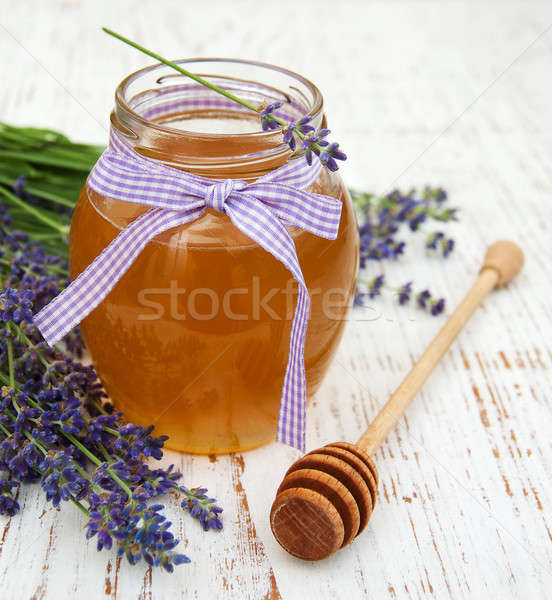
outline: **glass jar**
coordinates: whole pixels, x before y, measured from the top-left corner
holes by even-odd
[[[224,215],[209,209],[197,221],[161,234],[147,246],[104,301],[80,325],[93,362],[109,396],[130,421],[143,425],[154,424],[157,433],[169,435],[167,447],[193,453],[219,453],[250,449],[275,439],[281,389],[289,353],[289,336],[298,287],[284,266],[240,231]],[[261,132],[259,117],[161,64],[132,73],[117,87],[111,123],[142,154],[176,168],[211,178],[233,178],[252,181],[291,160],[304,160],[300,149],[293,154],[278,131]],[[308,190],[338,198],[343,206],[338,239],[330,241],[298,229],[289,228],[311,297],[311,312],[306,341],[305,361],[308,398],[317,391],[338,345],[355,286],[358,258],[358,237],[352,203],[340,177],[324,170]],[[188,68],[256,105],[279,100],[285,103],[281,110],[291,119],[308,114],[317,128],[325,124],[321,93],[311,82],[291,72],[270,65],[237,60],[202,59],[181,61]],[[70,237],[70,269],[75,277],[133,220],[148,208],[100,196],[85,184],[74,213]]]

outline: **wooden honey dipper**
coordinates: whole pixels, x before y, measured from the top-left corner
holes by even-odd
[[[270,513],[271,528],[277,540],[283,548],[296,557],[311,561],[324,559],[349,543],[364,530],[375,505],[378,480],[377,469],[370,457],[380,446],[478,306],[491,290],[508,282],[521,270],[524,262],[523,251],[512,241],[497,241],[489,247],[478,279],[415,365],[356,444],[340,442],[327,445],[306,455],[294,463],[287,472],[279,488]]]

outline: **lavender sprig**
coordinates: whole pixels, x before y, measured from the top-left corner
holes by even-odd
[[[383,196],[377,196],[351,190],[351,196],[359,217],[360,255],[359,265],[360,271],[366,268],[370,261],[396,260],[405,253],[407,241],[399,238],[400,231],[421,232],[424,224],[431,221],[449,222],[457,219],[457,209],[446,206],[448,195],[442,188],[425,186],[419,193],[414,188],[405,193],[395,190]],[[354,303],[358,306],[364,306],[366,298],[372,299],[381,294],[382,289],[395,291],[399,305],[407,305],[412,297],[416,296],[416,306],[422,309],[427,309],[434,317],[444,311],[445,302],[443,298],[433,298],[427,289],[414,295],[412,282],[408,282],[396,288],[385,285],[384,275],[382,274],[370,280],[359,278]],[[455,247],[455,241],[443,232],[437,231],[426,236],[425,247],[430,251],[440,251],[444,258],[448,257]]]
[[[317,156],[322,164],[330,171],[337,171],[339,167],[336,161],[344,161],[347,157],[340,149],[337,143],[330,143],[325,139],[331,131],[324,128],[317,131],[310,125],[310,117],[306,116],[295,122],[286,120],[273,113],[282,106],[282,102],[276,102],[266,105],[256,106],[217,86],[211,82],[189,71],[177,64],[117,33],[107,28],[101,27],[104,32],[150,56],[192,79],[198,83],[259,114],[261,119],[261,126],[264,131],[280,129],[284,135],[284,143],[288,144],[291,150],[295,150],[297,146],[296,137],[300,140],[305,152],[305,158],[308,164],[312,165],[313,155]]]
[[[432,298],[430,291],[426,289],[419,292],[416,296],[416,304],[421,308],[425,309],[429,309],[430,313],[434,316],[440,314],[444,311],[445,306],[445,302],[444,298],[440,298],[436,299]]]
[[[405,193],[395,190],[381,197],[351,190],[351,196],[357,210],[360,222],[359,231],[361,243],[360,250],[360,260],[361,268],[365,267],[367,262],[373,260],[380,261],[388,259],[396,259],[406,251],[406,241],[398,238],[399,232],[407,227],[412,232],[421,231],[422,224],[431,220],[449,222],[457,219],[457,209],[443,206],[447,199],[447,193],[440,188],[425,187],[419,194],[414,188]],[[446,252],[443,246],[443,255],[448,256],[454,247],[454,241],[450,237],[446,242]],[[427,247],[435,241],[435,248],[441,241],[441,236],[436,236],[435,240],[430,235],[426,241]]]
[[[0,479],[0,514],[5,514],[9,516],[13,516],[20,510],[20,506],[16,499],[16,495],[19,489],[20,481],[13,479],[8,474],[7,478]]]
[[[385,275],[381,274],[370,280],[359,279],[357,283],[357,288],[354,299],[355,306],[366,306],[366,299],[373,299],[381,294],[383,289],[393,292],[396,296],[398,304],[402,306],[409,304],[412,298],[415,298],[415,303],[417,307],[425,310],[428,309],[431,315],[436,316],[444,311],[445,305],[445,298],[433,298],[429,290],[425,289],[415,294],[413,288],[413,282],[410,281],[396,288],[385,284]]]
[[[454,248],[455,244],[454,239],[446,237],[445,233],[440,231],[436,231],[431,233],[427,236],[425,245],[428,250],[436,250],[440,249],[443,257],[447,258]]]
[[[182,502],[181,506],[188,509],[189,513],[195,518],[199,519],[205,532],[211,529],[218,530],[222,529],[222,523],[219,516],[222,511],[220,507],[216,505],[216,499],[208,497],[206,493],[208,489],[202,488],[195,488],[189,489],[181,485],[180,490],[186,497]]]

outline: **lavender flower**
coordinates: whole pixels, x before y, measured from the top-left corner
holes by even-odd
[[[149,506],[142,502],[128,503],[124,495],[117,491],[107,495],[90,494],[90,519],[87,525],[87,538],[97,537],[97,550],[111,549],[114,540],[119,545],[118,556],[125,555],[130,564],[137,564],[142,558],[151,566],[161,566],[169,572],[173,571],[175,565],[189,562],[189,558],[185,555],[176,553],[174,549],[179,543],[169,530],[170,524],[160,512],[165,507],[160,504]]]
[[[320,155],[320,152],[318,144],[318,139],[315,133],[311,133],[303,138],[302,143],[305,150],[305,156],[306,162],[310,165],[312,165],[313,158],[313,154]]]
[[[326,149],[322,151],[320,155],[320,159],[321,163],[327,167],[331,171],[337,171],[339,167],[337,166],[336,160],[344,161],[347,157],[343,152],[339,150],[339,144],[333,143],[328,145]],[[322,131],[327,131],[329,134],[329,130],[319,130]],[[323,145],[319,140],[318,144]],[[320,137],[320,131],[317,136]]]
[[[445,206],[447,199],[447,193],[440,188],[426,187],[420,193],[413,189],[404,192],[394,190],[383,196],[351,191],[351,196],[359,217],[360,256],[359,263],[361,271],[367,267],[370,261],[397,260],[406,250],[406,241],[399,238],[400,233],[405,229],[415,232],[421,231],[423,224],[432,220],[446,222],[456,219],[456,209]],[[428,250],[439,250],[445,259],[454,248],[454,241],[442,232],[433,232],[427,236],[425,244]],[[430,300],[429,291],[425,290],[415,296],[417,306],[422,309],[435,307],[431,314],[436,315],[443,311],[444,301]],[[379,287],[371,288],[375,281],[364,283],[359,279],[355,300],[355,305],[363,305],[366,293],[372,298],[378,295]],[[400,304],[407,304],[412,296],[412,288],[406,285],[396,289]],[[367,292],[363,291],[363,285],[367,285]]]
[[[381,294],[381,289],[383,286],[385,281],[384,279],[384,275],[379,275],[373,279],[368,283],[368,287],[369,297],[372,299]]]
[[[283,142],[288,145],[292,151],[296,151],[298,137],[304,150],[307,163],[311,166],[314,156],[318,156],[322,164],[330,171],[338,171],[337,160],[345,161],[347,157],[339,148],[339,143],[330,143],[325,139],[331,132],[328,128],[322,128],[316,131],[310,123],[311,119],[307,114],[296,122],[292,121],[288,122],[275,118],[272,113],[282,106],[282,102],[274,102],[259,110],[263,131],[279,129],[283,130]]]
[[[409,221],[409,226],[410,230],[414,232],[418,230],[421,224],[426,220],[427,216],[425,212],[419,212],[413,216]]]
[[[20,481],[8,478],[6,479],[0,479],[0,514],[11,516],[15,515],[20,509],[20,507],[16,499],[16,495],[19,489]]]
[[[404,305],[410,301],[412,290],[412,282],[410,281],[401,286],[398,291],[398,300],[400,305]]]
[[[446,191],[439,187],[433,188],[429,186],[425,186],[422,192],[423,197],[426,201],[429,200],[433,200],[437,203],[442,203],[446,201],[448,197],[448,195]]]
[[[296,142],[295,135],[305,135],[315,130],[313,126],[309,125],[311,118],[308,116],[304,116],[296,122],[294,121],[289,122],[283,129],[283,140],[285,144],[288,144],[291,150],[295,152],[296,146]]]
[[[455,245],[455,241],[451,238],[447,238],[443,232],[437,231],[428,235],[426,239],[426,248],[429,250],[434,250],[441,249],[442,255],[446,259],[453,250]]]
[[[357,288],[355,292],[353,302],[354,306],[363,307],[364,305],[364,299],[366,295],[366,294],[359,290],[357,285]]]
[[[434,232],[427,237],[426,242],[426,248],[434,250],[437,249],[439,241],[443,239],[444,237],[444,232],[440,232],[436,231],[438,232]]]
[[[442,313],[444,310],[445,306],[445,302],[444,298],[440,298],[440,299],[431,301],[431,306],[430,310],[431,314],[435,316]]]
[[[425,309],[429,308],[431,315],[436,316],[442,313],[445,306],[445,302],[444,298],[432,299],[430,291],[426,289],[416,294],[416,303],[420,308]]]
[[[19,175],[12,184],[12,188],[15,194],[21,199],[25,199],[25,187],[27,183],[27,179],[25,175]]]
[[[15,324],[19,324],[23,321],[32,322],[32,311],[34,294],[32,290],[27,289],[20,292],[12,288],[6,288],[0,291],[0,323],[6,324],[12,320]]]
[[[218,507],[214,498],[210,498],[206,495],[207,489],[203,488],[195,488],[189,489],[185,487],[180,487],[180,491],[187,497],[182,501],[181,506],[187,508],[191,515],[200,521],[204,530],[207,531],[210,529],[218,530],[222,529],[222,523],[219,518],[222,508]]]
[[[282,102],[275,102],[268,105],[260,111],[261,123],[263,131],[274,130],[280,128],[280,124],[275,120],[272,117],[271,113],[276,110],[282,106]]]
[[[427,307],[427,303],[431,296],[429,290],[425,289],[416,295],[416,302],[418,306],[424,309]]]
[[[450,239],[446,240],[446,244],[443,245],[443,257],[447,258],[449,254],[453,251],[455,243],[453,239]]]
[[[39,465],[34,465],[41,474],[40,484],[46,495],[46,499],[52,502],[53,506],[57,507],[62,500],[67,501],[73,497],[76,501],[84,498],[88,492],[90,483],[88,479],[79,474],[73,457],[68,453],[62,450],[56,451],[50,450]]]

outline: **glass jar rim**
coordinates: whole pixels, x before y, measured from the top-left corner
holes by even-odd
[[[275,131],[258,131],[242,133],[212,133],[192,131],[181,128],[176,128],[144,118],[141,114],[131,107],[127,95],[129,86],[143,76],[154,71],[167,67],[164,63],[156,63],[135,71],[124,78],[117,87],[115,93],[116,108],[122,110],[142,125],[170,134],[181,134],[189,137],[206,138],[219,138],[224,139],[234,136],[249,138],[267,138],[275,135]],[[323,98],[319,88],[307,78],[288,69],[264,62],[245,59],[205,57],[174,60],[176,64],[204,63],[245,65],[267,69],[282,74],[303,84],[313,94],[309,109],[305,114],[315,121],[321,114],[323,109]],[[175,71],[175,75],[180,74]]]
[[[210,178],[231,178],[251,181],[304,154],[305,149],[299,143],[294,151],[284,142],[281,129],[263,131],[257,114],[203,86],[162,63],[156,63],[128,75],[117,87],[115,95],[115,108],[111,116],[112,125],[118,129],[138,151],[167,165]],[[243,59],[202,57],[182,59],[176,62],[232,91],[254,105],[281,100],[284,104],[275,113],[289,120],[296,120],[306,115],[311,116],[311,125],[316,128],[325,127],[322,93],[310,80],[287,69],[266,63]],[[186,130],[182,126],[182,122],[196,116],[213,119],[246,118],[254,116],[259,126],[257,131],[242,133],[210,133]],[[171,120],[179,119],[178,129],[171,125]]]

